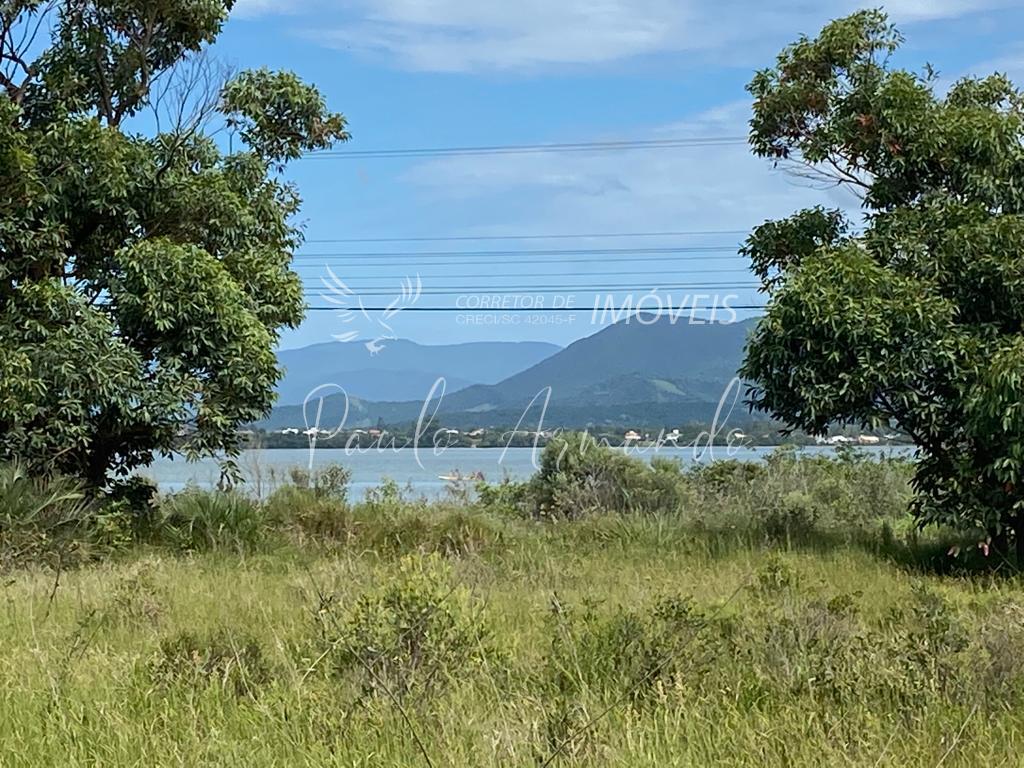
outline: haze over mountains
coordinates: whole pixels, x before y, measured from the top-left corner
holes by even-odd
[[[485,342],[430,346],[400,340],[387,342],[380,354],[372,356],[362,343],[331,342],[278,353],[278,358],[287,373],[278,388],[280,406],[300,404],[314,388],[331,383],[341,386],[353,398],[381,401],[423,400],[438,377],[446,377],[448,391],[452,392],[477,384],[495,384],[561,351],[558,345],[540,342]]]
[[[362,345],[321,345],[282,354],[282,361],[289,369],[280,405],[262,426],[271,430],[305,425],[301,402],[314,387],[348,378],[358,385],[345,388],[349,395],[347,427],[371,426],[381,420],[391,425],[415,420],[422,410],[424,400],[438,376],[446,378],[446,391],[437,414],[445,425],[458,428],[515,426],[535,398],[531,419],[535,423],[550,386],[550,400],[544,422],[548,426],[581,427],[599,425],[660,426],[710,420],[723,394],[741,365],[745,343],[754,321],[729,324],[692,324],[648,317],[642,324],[635,316],[561,349],[546,344],[473,344],[433,347],[397,341],[374,360],[374,369],[367,368],[368,355]],[[344,399],[337,395],[325,399],[320,426],[335,429],[345,411]]]

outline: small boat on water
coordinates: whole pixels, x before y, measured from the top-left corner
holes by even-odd
[[[471,482],[483,481],[485,478],[483,473],[479,471],[472,473],[469,475],[464,475],[457,470],[449,474],[437,476],[441,480],[454,483],[458,482],[473,481]]]

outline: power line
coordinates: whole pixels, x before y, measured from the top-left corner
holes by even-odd
[[[711,262],[741,258],[741,254],[733,254],[726,256],[714,256],[710,255],[698,256],[632,256],[597,259],[591,258],[561,258],[554,262],[551,258],[537,259],[515,259],[514,265],[535,264],[557,265],[578,263],[585,264],[606,264],[620,262],[630,263],[651,262]],[[417,267],[426,266],[491,266],[495,263],[491,261],[468,260],[426,261],[413,260],[414,261],[388,261],[385,265],[390,267],[397,266]],[[332,266],[350,268],[381,268],[381,263],[365,263],[365,259],[358,259],[350,262],[338,260],[336,257],[319,263],[297,264],[295,268],[310,268],[318,266]]]
[[[461,242],[517,240],[597,239],[618,239],[656,237],[723,236],[748,235],[751,230],[706,230],[698,231],[646,232],[624,233],[582,233],[578,234],[562,233],[515,235],[445,236],[385,237],[324,239],[306,239],[304,243],[329,244],[360,243],[440,242]]]
[[[309,153],[303,156],[308,159],[368,159],[438,157],[480,155],[510,155],[554,152],[559,153],[671,149],[695,147],[747,145],[747,138],[742,136],[706,136],[700,137],[648,140],[601,141],[584,142],[438,147],[355,150],[329,150]]]
[[[532,256],[547,256],[551,257],[581,255],[595,256],[618,255],[648,255],[694,253],[728,253],[738,255],[739,245],[717,245],[715,246],[682,246],[635,248],[575,249],[524,249],[469,251],[414,251],[352,252],[299,253],[293,256],[294,261],[318,259],[334,259],[338,258],[371,259],[414,257],[472,257],[476,258]]]
[[[733,269],[694,269],[661,271],[646,273],[635,270],[600,272],[585,271],[581,272],[546,272],[518,273],[482,273],[431,275],[419,274],[420,278],[425,280],[439,278],[446,280],[478,278],[513,278],[582,277],[633,276],[638,278],[649,277],[653,278],[702,274],[751,274],[750,270],[745,268]],[[357,280],[388,279],[396,277],[394,273],[371,275],[360,275],[345,278],[344,283]],[[320,269],[320,265],[297,265],[294,270],[303,270]],[[299,275],[308,278],[310,275]]]
[[[546,295],[560,296],[564,295],[609,296],[626,293],[648,292],[649,286],[638,288],[625,287],[595,288],[562,288],[552,289],[514,288],[497,290],[489,288],[473,288],[422,292],[419,296],[426,297],[492,296],[496,295],[528,297]],[[759,286],[744,287],[740,286],[670,286],[663,289],[663,293],[714,290],[717,294],[734,295],[755,291]],[[354,306],[334,306],[339,311],[362,309],[357,305],[362,298],[400,298],[396,291],[374,290],[366,292],[362,291],[352,297]],[[328,294],[321,291],[307,290],[305,295],[327,300]]]
[[[420,251],[350,251],[307,254],[307,253],[296,254],[294,258],[312,258],[342,256],[359,257],[446,256],[476,256],[480,257],[524,255],[567,255],[644,254],[706,252],[736,252],[740,246],[736,245],[710,245],[706,246],[663,246],[620,248],[529,249],[489,250],[474,251],[470,250],[442,251],[438,250]]]
[[[503,308],[477,308],[469,309],[447,306],[443,307],[406,307],[401,312],[450,313],[475,314],[513,313],[526,312],[538,314],[557,312],[566,312],[583,313],[593,310],[589,307],[525,307]],[[717,307],[664,307],[657,311],[645,311],[638,314],[657,314],[690,311],[704,312],[711,311],[717,312],[736,311],[761,311],[768,309],[766,305],[725,305]],[[636,312],[635,307],[610,307],[598,306],[598,312]],[[329,306],[306,306],[307,311],[326,311],[337,312],[340,308]],[[375,306],[363,308],[368,312],[382,312],[391,308]]]
[[[548,285],[497,286],[459,286],[422,290],[419,295],[424,296],[447,296],[467,294],[484,294],[491,295],[503,293],[534,294],[608,293],[651,291],[651,284],[629,286],[584,285],[580,286]],[[722,291],[733,290],[739,291],[756,290],[762,286],[756,283],[741,285],[729,283],[683,284],[675,283],[658,288],[663,291],[680,290],[705,290],[714,289]],[[386,287],[362,287],[355,294],[359,297],[396,297],[396,288]],[[307,285],[307,293],[325,294],[325,289],[311,288]]]

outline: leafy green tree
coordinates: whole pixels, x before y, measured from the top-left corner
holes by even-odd
[[[289,264],[302,235],[291,223],[300,203],[296,191],[279,177],[284,162],[348,138],[343,116],[329,113],[319,93],[288,73],[244,72],[224,84],[203,68],[204,52],[220,31],[235,0],[0,0],[0,461],[16,457],[45,472],[60,470],[98,484],[150,461],[156,452],[235,455],[239,446],[238,425],[262,417],[272,405],[274,386],[280,375],[273,350],[281,328],[300,323],[304,310],[301,281]],[[213,138],[224,127],[238,134],[238,151],[223,153]]]
[[[1024,97],[1004,75],[959,80],[944,92],[930,66],[919,74],[892,67],[891,58],[903,40],[882,12],[866,10],[828,24],[816,39],[803,38],[780,53],[775,67],[758,72],[748,87],[754,99],[750,141],[756,154],[799,169],[803,175],[854,190],[863,201],[861,218],[850,222],[839,210],[812,209],[757,227],[745,246],[769,299],[768,310],[749,343],[743,375],[751,381],[750,403],[797,428],[821,435],[834,423],[867,427],[893,424],[912,436],[921,451],[915,481],[915,510],[921,524],[939,523],[981,532],[1004,544],[1015,534],[1018,557],[1024,562]]]

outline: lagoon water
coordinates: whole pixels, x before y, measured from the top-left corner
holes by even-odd
[[[298,467],[316,469],[339,463],[352,471],[351,497],[357,499],[387,478],[409,488],[412,494],[435,498],[445,493],[450,483],[440,478],[457,472],[464,476],[480,472],[488,481],[496,482],[506,478],[521,480],[529,478],[536,470],[541,452],[528,448],[451,448],[443,450],[421,449],[347,451],[343,449],[318,449],[312,453],[307,449],[285,449],[246,451],[239,462],[251,493],[266,493],[287,480],[290,469]],[[172,492],[191,486],[215,487],[220,475],[218,463],[211,459],[193,463],[178,458],[174,460],[160,459],[140,474],[155,480],[163,491]],[[705,448],[640,448],[620,449],[631,455],[648,460],[656,456],[678,460],[685,465],[695,462],[705,463],[729,458],[745,461],[762,461],[775,449],[770,447],[723,447]],[[884,446],[859,449],[873,456],[913,456],[913,449],[905,446]],[[805,454],[835,456],[834,448],[814,446],[801,449]]]

